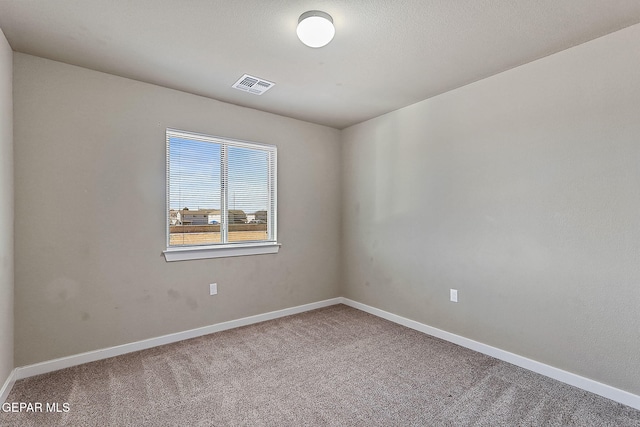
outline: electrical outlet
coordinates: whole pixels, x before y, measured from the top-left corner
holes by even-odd
[[[458,302],[458,290],[454,289],[450,289],[450,301],[453,302]]]
[[[217,283],[214,283],[210,284],[210,295],[216,295],[217,293]]]

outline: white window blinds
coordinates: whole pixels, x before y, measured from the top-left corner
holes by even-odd
[[[253,242],[276,242],[276,176],[277,150],[275,146],[235,140],[169,129],[166,134],[167,152],[167,199],[168,222],[167,247],[224,246]]]

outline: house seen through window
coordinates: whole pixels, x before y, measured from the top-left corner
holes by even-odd
[[[276,242],[276,161],[277,151],[276,146],[228,139],[168,129],[166,134],[167,144],[167,193],[168,225],[167,248],[204,246],[215,247],[231,247],[242,244]]]

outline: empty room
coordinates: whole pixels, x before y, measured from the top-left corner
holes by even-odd
[[[640,3],[636,0],[312,1],[124,0],[0,0],[0,426],[640,426]]]

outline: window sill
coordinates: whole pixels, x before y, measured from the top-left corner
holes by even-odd
[[[179,247],[169,248],[163,251],[165,258],[167,262],[227,257],[267,254],[278,253],[280,245],[279,243],[253,243],[249,244],[238,244],[219,246],[203,246]]]

